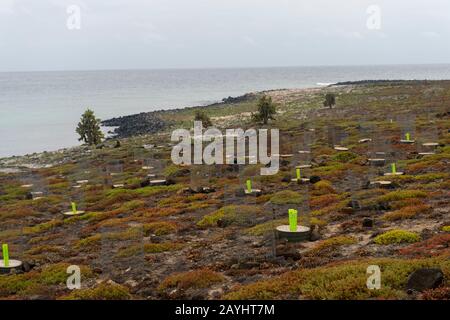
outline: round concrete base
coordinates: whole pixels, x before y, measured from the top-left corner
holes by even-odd
[[[250,197],[250,195],[254,196],[258,196],[262,194],[262,191],[258,189],[253,189],[250,191],[249,192],[246,188],[245,190],[245,195],[249,195]]]
[[[312,152],[308,150],[299,150],[298,153],[301,154],[309,154]]]
[[[5,267],[4,260],[0,260],[0,273],[6,274],[11,272],[11,270],[20,268],[22,265],[23,264],[22,261],[16,260],[9,260],[9,265]]]
[[[386,188],[390,187],[392,184],[392,182],[390,181],[372,181],[374,182],[370,182],[371,187],[372,186],[379,187],[384,188],[382,187]]]
[[[112,187],[113,189],[122,188],[124,187],[124,184],[116,184],[112,185]]]
[[[433,142],[429,142],[427,143],[423,143],[422,146],[427,147],[435,147],[439,146],[439,143]]]
[[[297,230],[295,231],[290,231],[290,226],[288,225],[277,226],[276,229],[279,238],[288,240],[290,242],[296,242],[309,241],[310,237],[311,230],[309,227],[303,226],[297,226]]]
[[[63,215],[66,216],[77,216],[81,215],[85,213],[85,211],[80,211],[72,212],[74,211],[70,211],[68,212],[64,212]]]
[[[393,176],[404,175],[404,172],[398,172],[394,173],[390,172],[392,173],[385,173],[384,176]]]
[[[334,150],[341,151],[348,151],[349,149],[345,147],[340,146],[336,146],[335,145]]]
[[[433,152],[421,152],[423,153],[418,153],[419,156],[424,156],[435,155],[435,153]]]
[[[167,185],[167,181],[165,180],[151,180],[150,183],[150,185],[155,186],[160,186]]]
[[[400,143],[407,144],[414,144],[415,142],[415,140],[400,140]]]
[[[150,166],[144,166],[143,165],[142,170],[151,170],[155,168],[151,166]]]
[[[373,140],[369,138],[363,138],[365,139],[361,139],[357,142],[361,143],[365,143],[370,142]]]
[[[307,165],[301,165],[294,167],[297,169],[305,169],[310,168],[313,166],[309,164],[305,164]]]
[[[29,188],[33,187],[33,184],[25,184],[20,186],[23,188]]]
[[[80,185],[85,184],[86,184],[90,181],[88,180],[80,180],[75,182]]]
[[[308,178],[304,178],[298,179],[294,178],[296,179],[291,179],[291,182],[299,183],[300,184],[305,183],[309,183],[310,181],[310,179]]]

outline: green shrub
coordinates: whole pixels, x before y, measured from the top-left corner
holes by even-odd
[[[385,202],[396,201],[413,198],[425,198],[427,197],[427,193],[423,191],[417,190],[399,190],[397,191],[393,191],[385,195],[380,196],[377,200],[379,201],[377,202]]]
[[[406,243],[413,243],[419,241],[420,241],[420,236],[418,234],[411,232],[403,230],[392,230],[377,236],[374,240],[375,243],[381,245],[397,244]]]
[[[310,269],[297,269],[269,279],[233,288],[224,298],[228,300],[289,299],[296,299],[300,296],[304,299],[329,300],[355,300],[380,299],[404,299],[408,297],[404,289],[409,275],[417,269],[438,267],[442,269],[447,280],[450,276],[450,260],[444,256],[439,258],[425,259],[369,259],[348,261]],[[378,265],[382,272],[382,285],[380,290],[367,290],[367,267],[371,265]]]
[[[260,208],[255,206],[245,205],[229,205],[231,206],[226,206],[214,212],[203,217],[197,224],[200,227],[216,226],[218,221],[221,220],[224,222],[224,225],[238,224],[239,225],[246,225],[252,222],[254,218],[254,216],[259,214],[262,212]]]
[[[352,152],[339,152],[332,157],[332,160],[344,163],[346,163],[358,157],[358,155]]]
[[[270,200],[271,203],[277,205],[282,205],[291,204],[296,205],[301,204],[304,200],[303,196],[297,192],[296,192],[289,190],[286,190],[278,192],[271,197]]]
[[[127,300],[131,298],[131,296],[127,288],[118,284],[109,284],[103,283],[94,288],[78,290],[74,290],[71,294],[62,298],[64,300]]]
[[[178,273],[168,276],[160,285],[158,289],[163,290],[170,288],[179,288],[185,290],[191,288],[207,288],[214,284],[224,281],[225,278],[222,275],[210,270],[206,269],[201,269],[182,273]]]

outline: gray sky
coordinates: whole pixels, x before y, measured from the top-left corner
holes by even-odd
[[[203,0],[0,0],[0,71],[31,70],[114,69],[139,68],[183,68],[323,65],[445,63],[450,63],[450,0]],[[81,29],[69,30],[67,22],[71,15],[66,12],[69,5],[80,6]],[[380,20],[366,10],[373,4],[381,10]],[[379,29],[373,27],[373,21],[380,21]]]

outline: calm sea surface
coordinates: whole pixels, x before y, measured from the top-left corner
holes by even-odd
[[[315,87],[322,83],[332,83],[343,81],[378,79],[450,79],[450,65],[423,65],[403,66],[318,67],[261,68],[241,69],[153,70],[38,72],[0,73],[0,157],[24,154],[73,146],[78,144],[75,128],[81,114],[88,107],[92,108],[101,119],[141,112],[206,104],[220,100],[225,97],[240,95],[248,92],[270,89]]]

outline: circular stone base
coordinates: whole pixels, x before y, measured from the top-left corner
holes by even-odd
[[[390,172],[392,173],[385,173],[384,176],[391,176],[404,175],[404,172],[398,172],[394,173]]]
[[[312,151],[304,150],[299,150],[298,153],[301,154],[310,154],[311,152]]]
[[[422,146],[427,147],[435,147],[439,146],[439,143],[431,142],[427,143],[423,143]]]
[[[33,184],[25,184],[20,186],[23,188],[29,188],[33,187]]]
[[[155,168],[151,166],[150,166],[144,166],[143,165],[142,170],[151,170]]]
[[[419,156],[423,156],[434,155],[436,154],[433,152],[421,152],[423,153],[418,153]]]
[[[119,188],[123,188],[124,186],[124,184],[115,184],[111,187],[114,189]]]
[[[374,186],[383,187],[389,187],[393,184],[392,183],[391,181],[372,181],[374,182],[370,182],[370,185]]]
[[[400,143],[409,144],[414,144],[415,142],[415,140],[400,140]]]
[[[301,178],[300,180],[296,179],[291,179],[291,182],[300,183],[309,183],[310,181],[310,179],[308,178]]]
[[[311,230],[309,227],[303,226],[297,226],[297,230],[292,232],[289,225],[282,225],[275,228],[280,239],[285,239],[291,242],[294,242],[309,241],[310,237]]]
[[[369,138],[365,138],[358,141],[360,143],[365,143],[370,142],[373,140]]]
[[[80,180],[75,182],[80,185],[85,184],[86,184],[90,181],[88,180]]]
[[[76,216],[81,215],[85,213],[85,211],[80,211],[72,212],[74,211],[70,211],[68,212],[64,212],[63,215],[68,216]]]
[[[297,169],[305,169],[310,168],[313,166],[309,164],[306,165],[301,165],[294,167]]]
[[[335,146],[334,149],[338,151],[348,151],[349,149],[345,147],[337,146]]]
[[[258,196],[262,194],[262,191],[258,189],[253,189],[250,191],[249,192],[246,188],[245,190],[245,194],[248,195],[254,195]]]
[[[151,185],[156,186],[162,186],[167,184],[167,181],[165,180],[151,180],[150,183]]]
[[[4,260],[0,260],[0,272],[3,273],[8,273],[13,269],[20,268],[22,265],[22,261],[16,260],[9,260],[9,265],[6,267],[4,264]]]

